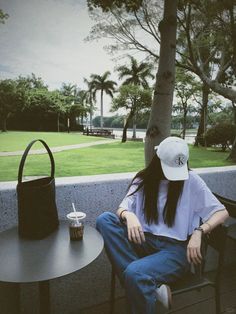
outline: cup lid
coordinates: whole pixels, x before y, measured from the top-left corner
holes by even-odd
[[[79,219],[83,219],[87,216],[86,215],[84,212],[80,212],[76,211],[77,212],[71,212],[65,216],[67,217],[67,218],[72,220]]]

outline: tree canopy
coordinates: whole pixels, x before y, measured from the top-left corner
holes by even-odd
[[[117,8],[126,7],[124,8],[128,11],[136,11],[141,6],[143,1],[141,0],[99,0],[87,0],[88,6],[91,11],[94,8],[99,7],[103,9],[105,11],[107,11],[113,8],[114,7],[119,7]]]
[[[116,69],[119,75],[119,79],[121,79],[125,78],[125,81],[121,84],[125,85],[130,84],[139,85],[143,87],[144,88],[149,88],[149,86],[148,79],[152,79],[155,77],[152,73],[153,68],[152,64],[151,64],[147,62],[142,62],[138,63],[138,62],[133,56],[129,56],[130,63],[129,66],[125,65],[119,66]]]
[[[111,111],[116,111],[120,109],[125,109],[127,113],[127,117],[125,123],[123,131],[122,142],[125,142],[127,138],[127,129],[129,124],[131,120],[139,114],[148,109],[150,109],[151,105],[151,90],[149,89],[144,89],[141,87],[137,85],[131,84],[127,84],[129,85],[122,85],[119,89],[118,94],[113,100],[112,107]]]
[[[5,22],[9,17],[9,16],[6,12],[5,14],[1,8],[0,11],[0,24],[4,24]]]
[[[236,91],[232,88],[235,84],[236,54],[236,13],[234,0],[226,0],[222,1],[216,0],[202,0],[198,1],[180,0],[178,6],[178,28],[177,33],[178,37],[176,49],[177,54],[176,61],[177,66],[183,67],[188,70],[193,72],[214,91],[223,96],[233,101],[236,99]],[[125,7],[121,7],[114,5],[111,9],[108,5],[106,12],[102,14],[97,8],[93,13],[97,22],[92,29],[88,39],[92,39],[104,37],[114,40],[108,47],[109,51],[114,52],[121,49],[144,51],[150,57],[159,58],[158,47],[160,43],[160,27],[161,14],[163,10],[163,4],[156,0],[143,0],[138,10],[134,11],[127,11]],[[208,72],[207,68],[207,63],[211,68]],[[145,38],[149,38],[148,42]]]

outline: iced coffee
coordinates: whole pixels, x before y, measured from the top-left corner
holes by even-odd
[[[69,228],[70,240],[74,241],[83,239],[84,229],[84,225],[83,220],[86,216],[86,214],[81,212],[71,212],[71,213],[67,215],[67,217],[69,220]]]

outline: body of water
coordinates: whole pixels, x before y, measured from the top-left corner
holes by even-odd
[[[190,144],[193,144],[195,139],[196,133],[192,132],[193,133],[188,133],[185,138],[186,142]],[[146,130],[142,129],[137,129],[136,132],[136,138],[138,139],[142,139],[144,140],[146,132]],[[114,128],[113,131],[114,135],[115,133],[115,138],[121,138],[123,130],[119,128]],[[128,129],[127,132],[127,136],[128,138],[132,138],[133,134],[133,129]]]

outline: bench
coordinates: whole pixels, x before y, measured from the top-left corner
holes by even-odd
[[[113,131],[112,129],[98,129],[94,128],[92,129],[86,128],[85,130],[84,128],[83,134],[89,136],[89,135],[94,136],[99,136],[104,137],[115,138],[115,134],[114,136]]]

